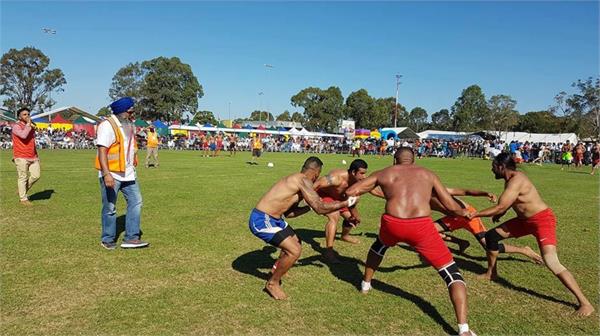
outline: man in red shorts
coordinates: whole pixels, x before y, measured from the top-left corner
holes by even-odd
[[[314,188],[321,198],[323,202],[327,202],[341,201],[345,200],[345,195],[346,189],[350,186],[366,177],[368,166],[364,160],[360,159],[356,159],[350,165],[348,170],[339,169],[335,169],[331,171],[325,176],[319,178],[314,184]],[[333,248],[336,232],[337,224],[341,216],[344,220],[342,226],[341,240],[355,244],[360,243],[357,239],[350,236],[351,229],[360,223],[360,219],[357,209],[355,208],[343,208],[337,211],[326,214],[328,221],[325,227],[326,249],[323,255],[326,260],[331,263],[340,263]]]
[[[495,279],[497,275],[498,242],[503,239],[510,238],[516,238],[531,234],[536,237],[545,264],[576,297],[579,303],[577,314],[581,316],[590,316],[595,309],[584,295],[573,276],[560,262],[557,255],[556,220],[552,210],[544,203],[533,184],[522,172],[516,171],[516,164],[508,154],[502,153],[492,161],[492,169],[496,179],[505,179],[505,189],[500,197],[497,205],[468,215],[472,217],[491,217],[495,223],[503,216],[511,206],[516,213],[516,217],[487,232],[485,236],[488,253],[488,271],[483,277],[487,279]]]
[[[466,240],[446,234],[445,232],[452,232],[460,229],[464,229],[470,232],[474,236],[484,249],[486,248],[485,237],[486,230],[480,218],[474,218],[470,219],[458,216],[454,216],[451,212],[447,211],[434,195],[430,203],[432,210],[438,211],[447,215],[435,221],[436,228],[444,241],[452,242],[459,245],[459,252],[462,253],[469,247],[470,243]],[[496,203],[496,197],[493,193],[477,190],[454,188],[447,188],[447,190],[454,200],[461,208],[466,209],[471,213],[476,212],[474,207],[456,196],[488,197],[491,202]],[[528,246],[520,247],[499,243],[499,253],[519,253],[531,259],[536,263],[540,264],[543,263],[541,256],[536,253]]]
[[[412,149],[401,146],[394,155],[394,165],[383,170],[374,173],[370,176],[356,183],[346,190],[346,195],[357,196],[371,191],[376,188],[380,187],[386,200],[385,212],[381,219],[381,225],[378,237],[371,247],[367,259],[364,277],[361,287],[363,293],[367,293],[371,286],[370,282],[386,251],[390,246],[394,246],[399,242],[404,242],[409,244],[436,269],[447,285],[454,308],[458,324],[460,336],[473,335],[469,329],[467,322],[467,295],[466,288],[463,278],[448,249],[443,242],[434,226],[429,203],[433,192],[445,208],[456,216],[466,216],[468,211],[459,207],[434,173],[424,168],[414,164],[414,155]]]

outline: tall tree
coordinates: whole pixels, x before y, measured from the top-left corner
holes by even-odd
[[[294,112],[291,117],[291,119],[290,121],[299,123],[303,124],[305,123],[305,119],[303,115],[302,114],[298,112]]]
[[[375,101],[364,88],[351,93],[346,100],[346,109],[345,117],[353,119],[357,128],[365,128],[370,129],[379,127],[386,121],[386,116],[379,115],[374,113],[376,104]]]
[[[395,97],[388,97],[386,98],[378,98],[374,100],[374,107],[372,112],[373,116],[372,118],[376,123],[373,128],[376,127],[388,127],[393,126],[392,124],[395,102]],[[405,107],[398,103],[398,109],[401,113],[399,114],[405,113]]]
[[[423,127],[427,122],[428,112],[427,114],[426,110],[420,107],[414,107],[409,114],[409,124],[408,122],[409,127],[410,127],[417,132],[421,131]]]
[[[0,96],[6,97],[3,101],[4,105],[11,110],[15,110],[21,107],[28,107],[34,111],[42,112],[48,110],[56,103],[51,97],[51,92],[61,92],[65,90],[61,87],[67,83],[61,69],[48,69],[50,59],[41,51],[32,47],[26,47],[20,50],[11,49],[3,55],[0,61]]]
[[[215,117],[213,112],[211,111],[203,110],[201,111],[197,111],[194,115],[192,119],[192,123],[197,123],[203,125],[207,123],[209,123],[212,125],[217,125],[218,123],[217,119]]]
[[[512,130],[513,127],[518,124],[519,118],[519,114],[515,109],[516,105],[516,101],[507,95],[495,95],[490,98],[488,103],[489,119],[488,117],[490,128],[488,129],[498,132]]]
[[[474,131],[480,129],[486,129],[488,126],[489,119],[487,118],[488,114],[487,102],[483,93],[480,87],[476,85],[471,85],[465,89],[452,107],[453,129],[460,131]]]
[[[112,99],[125,96],[133,96],[137,101],[137,107],[140,114],[143,118],[160,119],[169,121],[181,119],[184,114],[192,114],[196,112],[198,105],[198,101],[203,95],[203,90],[189,65],[181,62],[177,57],[168,58],[164,57],[158,57],[141,63],[132,63],[117,71],[113,79],[109,94]]]
[[[304,114],[306,126],[313,130],[318,130],[323,129],[327,131],[332,131],[337,128],[338,121],[343,115],[343,105],[344,101],[340,88],[332,86],[325,90],[319,88],[311,87],[302,90],[291,98],[292,105],[296,107],[300,106],[304,108]]]
[[[560,125],[561,121],[559,118],[549,111],[533,111],[527,113],[523,115],[519,115],[518,122],[514,129],[518,131],[534,133],[559,133]]]
[[[272,121],[274,120],[273,116],[270,112],[264,111],[260,111],[256,110],[252,112],[249,118],[249,120],[262,121]]]
[[[280,121],[290,121],[291,119],[290,111],[286,110],[275,118],[277,119],[275,120]]]
[[[432,127],[438,130],[450,130],[452,127],[452,119],[450,113],[447,109],[441,109],[440,111],[436,112],[431,115],[432,125]]]
[[[577,127],[579,136],[592,136],[600,138],[600,76],[594,80],[591,76],[585,80],[579,80],[571,85],[579,91],[574,93],[567,101],[577,120],[580,125]]]

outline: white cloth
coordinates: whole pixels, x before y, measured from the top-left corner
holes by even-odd
[[[120,121],[113,115],[109,116],[114,120],[123,138],[124,143],[126,167],[125,173],[111,172],[112,177],[119,181],[134,181],[136,178],[136,172],[134,164],[135,148],[134,149],[135,135],[133,123],[132,125],[128,126],[126,131]],[[96,145],[99,146],[109,147],[115,142],[116,137],[112,127],[108,121],[100,123],[97,130]],[[102,172],[99,170],[99,177],[102,177]]]

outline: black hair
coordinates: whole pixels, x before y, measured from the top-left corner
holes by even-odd
[[[394,155],[396,162],[400,162],[401,155],[404,153],[410,153],[414,158],[414,153],[411,147],[399,147],[396,151]]]
[[[27,107],[22,107],[18,109],[17,112],[17,116],[19,116],[21,112],[26,111],[30,113],[31,113],[31,109]]]
[[[353,160],[349,167],[348,172],[348,173],[352,173],[357,171],[361,168],[366,169],[368,169],[368,165],[364,160],[360,159]]]
[[[503,152],[499,154],[494,158],[494,163],[498,166],[502,165],[506,168],[513,170],[516,170],[516,164],[514,160],[510,154],[506,152]]]
[[[311,168],[320,168],[323,166],[323,162],[317,157],[311,156],[303,164],[301,172],[303,172]]]

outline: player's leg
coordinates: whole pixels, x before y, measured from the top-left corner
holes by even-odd
[[[544,245],[540,247],[545,264],[550,270],[563,284],[570,291],[575,295],[579,303],[579,307],[577,311],[577,315],[582,316],[590,316],[595,309],[582,292],[577,282],[573,276],[560,262],[557,255],[557,250],[555,245]]]
[[[385,253],[389,247],[382,243],[378,236],[375,241],[370,248],[367,257],[363,280],[361,284],[361,292],[366,294],[371,288],[371,281],[373,277],[375,272],[378,268],[383,259]]]
[[[273,271],[265,286],[265,290],[274,298],[278,300],[286,299],[287,296],[279,285],[283,274],[284,276],[299,258],[301,253],[301,246],[298,238],[289,226],[280,232],[283,236],[288,235],[277,246],[282,249],[283,252],[276,263],[277,265]],[[287,231],[288,227],[291,232]]]
[[[356,238],[352,237],[350,234],[351,230],[355,227],[348,221],[352,216],[352,215],[350,211],[345,211],[341,213],[341,215],[344,219],[342,225],[342,227],[341,240],[347,242],[354,244],[358,244],[360,241]]]
[[[337,263],[341,262],[337,259],[335,252],[333,248],[336,232],[337,224],[339,220],[340,216],[339,211],[335,211],[326,215],[328,220],[325,226],[326,249],[323,254],[324,258],[329,262],[333,263]]]
[[[444,222],[444,218],[441,218],[434,222],[435,227],[440,236],[444,241],[451,242],[459,246],[459,253],[463,253],[471,244],[466,240],[461,239],[448,234],[445,232],[452,232],[451,228]]]
[[[485,274],[478,277],[480,278],[490,280],[495,280],[497,277],[497,258],[500,251],[500,246],[499,241],[511,237],[511,233],[506,226],[506,223],[505,223],[497,227],[486,232],[485,237],[486,247],[486,251],[488,264],[488,268]]]

